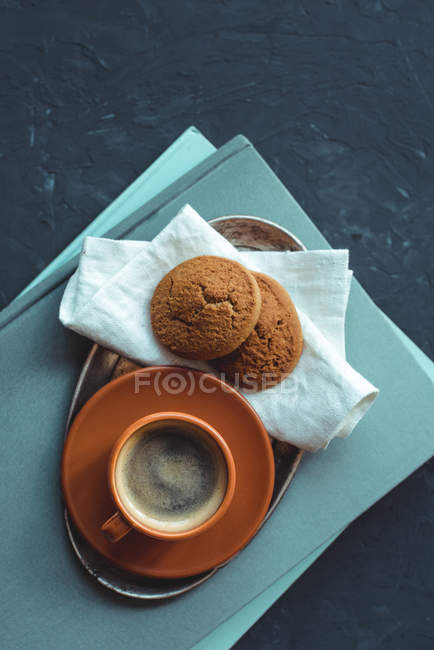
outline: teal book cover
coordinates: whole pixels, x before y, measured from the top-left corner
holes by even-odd
[[[200,588],[178,600],[143,610],[102,593],[84,580],[66,543],[61,518],[61,496],[58,487],[58,464],[62,447],[62,429],[68,404],[89,342],[63,329],[57,321],[57,312],[65,281],[76,265],[74,259],[5,310],[1,315],[2,383],[6,399],[1,416],[2,431],[8,431],[12,441],[1,460],[5,479],[14,485],[18,461],[30,480],[6,496],[5,516],[14,522],[2,539],[2,558],[10,572],[6,635],[10,635],[19,623],[49,645],[59,632],[60,618],[54,620],[46,613],[57,607],[66,609],[68,635],[84,634],[88,642],[104,639],[105,647],[116,647],[116,630],[128,624],[131,642],[148,643],[150,647],[190,647],[335,534],[433,454],[431,415],[426,407],[432,393],[432,382],[402,343],[397,333],[356,282],[353,287],[348,314],[348,359],[382,389],[381,397],[347,442],[334,442],[327,452],[307,456],[287,497],[261,532],[236,560]],[[232,213],[253,214],[277,221],[294,232],[310,248],[327,248],[326,242],[247,140],[238,136],[118,225],[109,236],[150,240],[187,201],[206,218]],[[23,593],[32,600],[32,584],[23,584],[22,567],[31,555],[31,546],[42,558],[35,572],[35,585],[44,580],[48,586],[45,601],[34,599],[31,610],[22,609]],[[29,520],[35,522],[33,540],[27,539],[23,532]],[[36,507],[32,495],[36,489],[41,497]],[[19,409],[23,394],[26,398],[27,410]],[[406,378],[398,370],[405,364]],[[48,526],[52,533],[49,538],[44,534]],[[23,543],[13,543],[18,534]]]

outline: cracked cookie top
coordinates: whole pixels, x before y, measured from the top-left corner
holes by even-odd
[[[292,372],[298,362],[302,352],[303,340],[301,327],[295,307],[285,289],[274,279],[264,274],[254,272],[254,276],[260,289],[262,300],[262,306],[259,318],[253,330],[247,339],[235,350],[230,354],[213,361],[213,366],[223,374],[226,378],[237,386],[246,388],[253,391],[268,388],[279,383]]]
[[[252,273],[236,261],[216,256],[199,256],[185,261],[174,268],[162,279],[156,288],[151,303],[151,322],[154,333],[161,343],[179,356],[199,360],[210,360],[230,353],[236,348],[249,336],[258,319],[261,306],[261,296],[258,285]]]

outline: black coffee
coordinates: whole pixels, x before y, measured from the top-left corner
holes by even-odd
[[[116,469],[116,482],[118,491],[125,506],[133,516],[146,525],[162,531],[179,532],[193,528],[209,518],[218,508],[224,498],[227,482],[227,470],[223,455],[217,444],[198,427],[184,423],[179,425],[167,420],[167,423],[155,423],[135,433],[126,443],[119,454]]]

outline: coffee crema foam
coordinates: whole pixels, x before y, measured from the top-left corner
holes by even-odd
[[[198,427],[188,423],[171,421],[157,422],[139,429],[125,444],[121,450],[117,460],[115,477],[117,490],[125,508],[139,522],[156,530],[164,532],[181,532],[189,530],[199,525],[211,517],[217,510],[225,496],[228,478],[226,464],[223,454],[217,443]]]

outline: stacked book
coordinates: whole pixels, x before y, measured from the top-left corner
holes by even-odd
[[[152,648],[229,647],[325,549],[347,525],[434,454],[432,426],[433,364],[374,304],[357,281],[353,281],[347,315],[347,360],[382,390],[379,398],[345,444],[337,443],[326,452],[307,455],[292,487],[262,530],[231,564],[206,583],[180,598],[151,608],[135,607],[88,582],[68,546],[62,516],[59,468],[66,418],[73,391],[91,342],[62,327],[58,319],[59,304],[67,281],[75,268],[84,235],[143,240],[151,240],[187,202],[208,220],[226,215],[251,215],[270,220],[292,231],[309,249],[329,249],[329,244],[247,139],[239,135],[218,150],[193,127],[184,134],[86,229],[0,316],[2,404],[0,420],[5,441],[1,460],[3,484],[8,486],[3,501],[2,565],[8,570],[10,588],[7,601],[3,605],[6,637],[20,626],[31,647],[50,647],[49,639],[60,638],[61,633],[80,647],[105,647],[124,630],[129,644]]]

